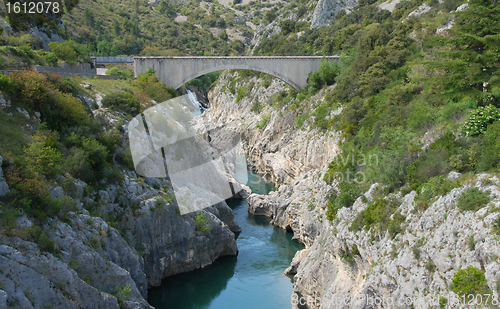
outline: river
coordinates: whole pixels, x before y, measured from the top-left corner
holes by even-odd
[[[248,205],[245,199],[234,199],[226,201],[235,213],[235,219],[242,229],[237,238],[238,256],[220,258],[211,265],[198,270],[165,278],[160,287],[149,289],[148,302],[157,309],[220,309],[233,308],[244,309],[265,308],[278,309],[291,307],[290,301],[293,288],[291,279],[283,274],[297,251],[303,249],[303,246],[291,241],[292,234],[271,225],[269,218],[252,216],[248,214]],[[254,193],[266,194],[275,189],[273,185],[265,182],[258,174],[248,171],[248,184]]]

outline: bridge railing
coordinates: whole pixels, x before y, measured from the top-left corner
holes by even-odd
[[[89,57],[93,62],[95,64],[133,64],[134,62],[134,57]]]

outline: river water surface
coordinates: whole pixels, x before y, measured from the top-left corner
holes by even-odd
[[[231,308],[246,309],[262,308],[279,309],[291,307],[290,301],[293,288],[291,280],[282,273],[289,265],[297,250],[301,250],[303,246],[291,241],[292,234],[270,225],[270,218],[255,217],[248,214],[248,203],[243,199],[233,199],[226,202],[233,209],[236,221],[242,229],[237,239],[239,253],[237,257],[223,257],[216,260],[213,264],[202,269],[169,277],[164,279],[161,286],[149,290],[148,302],[157,309],[196,309],[200,308],[221,309]],[[272,184],[264,182],[259,175],[248,171],[248,184],[254,193],[265,194],[275,189]]]

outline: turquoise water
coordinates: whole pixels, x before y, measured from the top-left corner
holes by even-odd
[[[227,200],[228,205],[232,208],[235,214],[235,219],[242,229],[237,238],[239,253],[237,257],[222,257],[209,266],[199,270],[166,278],[160,287],[149,290],[148,302],[157,309],[203,309],[208,308],[219,309],[232,308],[245,309],[264,308],[279,309],[291,307],[290,301],[293,288],[291,279],[283,275],[283,271],[288,267],[296,251],[303,249],[301,245],[291,241],[292,234],[270,225],[270,218],[255,217],[248,214],[248,203],[242,199]],[[249,185],[253,192],[265,194],[274,189],[274,185],[264,182],[260,176],[252,172],[248,172]]]

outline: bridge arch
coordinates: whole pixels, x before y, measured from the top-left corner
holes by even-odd
[[[163,83],[176,89],[192,79],[205,74],[216,71],[230,69],[246,69],[266,73],[282,80],[297,90],[307,85],[307,79],[310,73],[318,70],[321,60],[325,59],[338,62],[338,56],[331,56],[327,57],[317,56],[285,56],[281,57],[247,56],[241,57],[134,57],[134,68],[136,76],[141,73],[146,72],[150,67],[155,70],[155,74]]]
[[[272,71],[261,68],[250,66],[229,65],[223,67],[211,69],[204,71],[194,73],[189,76],[185,77],[178,85],[172,86],[172,88],[176,89],[180,87],[191,80],[203,75],[216,71],[226,70],[233,69],[243,69],[255,71],[265,73],[273,76],[283,81],[295,89],[300,91],[300,87],[296,83],[290,79],[276,72],[272,72]]]

